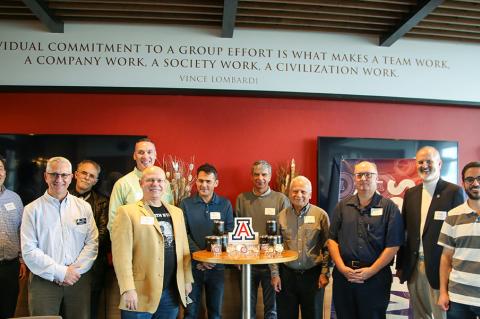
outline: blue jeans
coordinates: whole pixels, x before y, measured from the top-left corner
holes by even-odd
[[[121,310],[121,319],[176,319],[179,309],[178,298],[175,293],[173,293],[167,289],[163,290],[161,298],[159,305],[157,309],[154,314],[147,312],[139,312],[133,311]]]
[[[207,310],[209,319],[221,319],[224,288],[224,269],[218,269],[214,268],[210,270],[203,271],[196,269],[197,262],[192,262],[192,271],[194,279],[194,282],[192,286],[192,291],[189,296],[190,296],[193,302],[187,306],[184,319],[197,319],[201,308],[202,294],[202,289],[205,285],[206,301]]]
[[[263,293],[264,313],[264,319],[277,319],[276,299],[276,295],[274,290],[271,284],[271,274],[268,265],[252,265],[251,270],[251,305],[251,318],[254,319],[256,318],[256,308],[258,288],[261,283],[262,287]]]
[[[474,319],[478,317],[476,316],[480,316],[480,307],[463,304],[450,301],[449,308],[447,312],[447,319]]]

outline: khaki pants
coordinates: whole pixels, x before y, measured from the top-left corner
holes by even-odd
[[[33,316],[59,315],[61,306],[63,301],[63,318],[68,319],[90,319],[90,277],[89,273],[83,274],[77,283],[72,286],[60,286],[55,283],[44,279],[31,273],[29,280],[28,300],[30,315]]]
[[[446,319],[446,313],[436,304],[439,296],[439,290],[433,289],[430,286],[425,271],[425,264],[423,260],[419,260],[411,277],[407,284],[410,296],[410,302],[413,309],[414,319]]]

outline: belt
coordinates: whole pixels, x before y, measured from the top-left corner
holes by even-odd
[[[354,260],[350,260],[352,261],[345,261],[344,264],[348,267],[349,267],[353,269],[357,269],[371,266],[374,263],[368,263],[360,261]]]
[[[18,257],[10,260],[0,260],[0,265],[6,265],[18,262],[19,258]]]
[[[314,270],[317,267],[313,267],[308,269],[293,269],[287,266],[283,266],[283,268],[290,272],[298,275],[302,275],[307,272]]]

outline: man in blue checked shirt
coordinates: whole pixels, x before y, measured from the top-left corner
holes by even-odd
[[[192,253],[200,250],[204,250],[206,246],[205,237],[213,234],[214,220],[220,220],[224,221],[226,233],[233,230],[233,212],[231,204],[229,200],[216,194],[214,190],[219,184],[217,169],[209,164],[203,164],[197,170],[197,176],[196,185],[198,193],[193,196],[185,199],[181,202],[180,206],[184,213],[185,217],[190,249]],[[202,289],[205,285],[207,310],[209,319],[216,319],[221,318],[224,287],[224,265],[204,263],[195,261],[192,261],[192,269],[194,280],[191,295],[192,303],[187,306],[185,318],[188,319],[198,318],[201,307]]]
[[[4,184],[6,177],[7,164],[4,158],[0,155],[0,281],[2,284],[0,291],[0,318],[9,318],[14,316],[19,288],[19,276],[22,280],[27,274],[25,265],[20,257],[20,227],[23,210],[23,205],[21,199],[16,193],[5,188]]]

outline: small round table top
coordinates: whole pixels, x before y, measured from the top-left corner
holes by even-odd
[[[235,258],[230,256],[225,252],[220,255],[216,256],[211,252],[205,250],[193,252],[193,259],[202,262],[222,264],[265,264],[282,263],[292,261],[298,259],[298,252],[290,250],[286,250],[282,252],[281,256],[277,257],[268,257],[262,253],[257,257],[248,257],[240,256]]]

